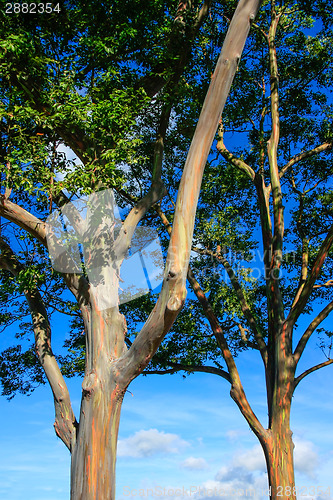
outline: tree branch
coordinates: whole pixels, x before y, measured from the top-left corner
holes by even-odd
[[[223,330],[206,296],[195,277],[190,267],[189,266],[187,277],[191,285],[193,290],[197,297],[210,324],[213,332],[229,371],[227,380],[231,382],[232,386],[231,390],[231,394],[236,403],[239,407],[243,415],[258,435],[264,433],[264,430],[254,413],[246,397],[235,362],[224,335]],[[169,234],[171,233],[171,226],[167,218],[159,206],[155,207],[156,212],[160,215],[161,219]],[[173,371],[168,372],[173,374]],[[223,376],[220,372],[219,375]]]
[[[167,49],[167,53],[164,57],[165,62],[156,64],[149,72],[149,74],[141,78],[135,88],[143,88],[149,97],[153,97],[170,81],[176,82],[180,77],[189,59],[192,43],[199,30],[208,14],[212,0],[205,0],[195,19],[192,30],[184,38],[185,24],[185,17],[191,8],[192,2],[185,0],[177,0],[178,4],[177,11],[174,21],[169,40],[166,44]]]
[[[191,286],[201,305],[206,316],[210,323],[214,335],[218,330],[222,332],[222,328],[208,300],[199,283],[196,279],[192,270],[190,266],[189,266],[187,278]],[[225,358],[229,359],[233,358],[225,340],[222,344],[220,341],[220,335],[215,335],[218,343],[223,355],[224,359],[227,361]],[[164,213],[158,205],[154,208],[159,215],[165,227],[169,234],[171,234],[171,225],[168,220]],[[246,341],[250,347],[260,350],[259,345],[251,343],[246,340]],[[210,251],[210,255],[215,256],[219,259],[219,255],[211,253]],[[234,369],[234,365],[230,363],[230,369],[233,370]],[[266,346],[262,346],[265,352]],[[224,352],[224,349],[227,345],[227,348]],[[243,296],[243,297],[245,301],[245,297]]]
[[[202,289],[190,269],[188,273],[188,278],[197,297],[202,306],[206,316],[209,321],[218,344],[220,347],[229,372],[229,380],[232,386],[230,393],[245,418],[257,436],[258,435],[264,435],[265,431],[252,409],[247,399],[239,374],[237,367],[224,335],[223,330],[214,313]]]
[[[242,160],[238,158],[228,151],[224,143],[223,136],[223,125],[221,121],[218,131],[218,139],[216,147],[220,154],[233,166],[242,171],[253,181],[255,177],[255,173],[253,169],[246,163]]]
[[[320,324],[330,314],[333,309],[333,300],[317,315],[307,328],[302,336],[299,341],[295,350],[294,355],[295,362],[298,363],[299,360],[306,346],[308,341],[313,333]]]
[[[311,150],[305,151],[294,156],[282,167],[279,174],[280,178],[281,179],[283,175],[287,172],[288,169],[297,163],[305,159],[309,158],[318,154],[322,152],[332,148],[332,143],[326,142],[316,147]]]
[[[333,225],[332,225],[325,239],[322,243],[313,266],[310,274],[306,282],[303,287],[302,291],[296,303],[292,307],[286,320],[290,327],[294,325],[302,311],[310,296],[312,292],[313,288],[328,254],[333,242]]]
[[[257,344],[250,342],[246,339],[247,344],[252,348],[260,350],[259,344],[261,347],[261,352],[265,365],[267,361],[267,352],[266,345],[261,334],[259,333],[256,322],[248,305],[242,289],[233,270],[228,261],[224,258],[224,264],[238,297],[243,313],[254,332]],[[187,278],[203,309],[211,325],[213,332],[215,326],[219,326],[222,329],[210,304],[204,292],[196,279],[190,266],[189,266]],[[156,205],[155,210],[160,217],[168,233],[171,234],[171,225],[166,216],[160,207]],[[200,253],[204,253],[221,260],[222,258],[220,254],[207,250],[202,250],[198,248],[192,247],[192,249]],[[221,351],[223,347],[220,345]]]
[[[0,215],[9,220],[15,224],[28,232],[37,239],[45,246],[47,246],[46,241],[46,226],[44,222],[33,215],[18,205],[10,201],[2,195],[0,198]]]
[[[308,273],[309,246],[308,248],[309,241],[305,238],[302,238],[302,264],[300,277],[298,286],[296,294],[293,301],[292,307],[294,307],[297,303],[300,297],[306,282],[306,280]]]
[[[253,349],[260,350],[258,344],[255,343],[248,340],[246,333],[247,330],[248,332],[248,329],[246,329],[240,324],[242,323],[238,323],[238,329],[239,329],[242,341],[248,346]]]
[[[327,366],[333,363],[333,359],[330,359],[326,361],[317,365],[316,365],[309,369],[304,371],[302,374],[295,378],[294,383],[294,390],[303,378],[304,378],[311,373],[318,370],[323,367]]]
[[[277,155],[280,132],[279,105],[279,92],[278,87],[279,83],[279,79],[275,41],[276,33],[280,18],[276,13],[274,8],[272,8],[272,21],[268,35],[270,70],[271,92],[271,106],[272,128],[271,135],[267,145],[269,164],[270,177],[272,189],[274,222],[273,242],[269,279],[268,293],[270,297],[270,302],[274,312],[273,322],[276,327],[281,326],[284,319],[284,309],[279,284],[279,274],[282,261],[283,240],[284,232],[284,220],[282,200],[282,196],[277,159]]]
[[[26,299],[29,305],[34,329],[36,352],[52,390],[54,398],[55,416],[55,432],[65,444],[70,451],[76,439],[76,433],[77,423],[71,405],[69,393],[66,384],[51,348],[51,329],[45,308],[40,294],[37,288],[24,291]],[[0,237],[0,248],[1,250],[0,263],[1,268],[10,271],[16,278],[25,267],[18,260],[9,245]]]
[[[134,205],[123,224],[115,244],[115,251],[117,255],[124,255],[130,245],[131,240],[138,223],[150,208],[156,203],[167,193],[161,178],[162,174],[162,169],[164,145],[165,136],[169,122],[171,110],[171,107],[167,106],[162,109],[154,150],[153,171],[151,187],[146,195]]]
[[[223,46],[196,128],[184,168],[178,192],[174,221],[172,229],[166,263],[164,279],[158,300],[152,312],[128,351],[117,362],[121,376],[125,378],[124,386],[132,380],[146,367],[164,337],[171,327],[184,304],[186,293],[186,278],[192,242],[196,210],[204,169],[216,131],[247,36],[249,30],[260,4],[260,0],[241,0],[238,5],[224,42]]]
[[[227,272],[233,287],[236,293],[242,311],[255,337],[257,343],[257,347],[260,351],[263,360],[266,367],[267,361],[267,348],[261,332],[250,309],[242,288],[233,269],[226,258],[220,253],[220,251],[216,253],[212,251],[208,250],[204,250],[194,247],[193,246],[193,250],[199,253],[206,254],[214,257],[218,259],[223,265]],[[191,277],[187,276],[191,284]]]
[[[212,3],[212,0],[204,0],[203,4],[197,15],[194,25],[194,32],[196,33],[198,31],[209,12],[209,9]]]
[[[0,198],[0,215],[25,230],[43,244],[47,249],[46,228],[46,223],[30,213],[23,208],[7,199],[3,195]],[[69,289],[77,299],[78,295],[78,290],[85,286],[87,287],[87,283],[84,277],[76,274],[70,274],[64,273],[63,275]]]
[[[302,227],[302,221],[304,206],[304,196],[301,192],[296,189],[296,187],[293,177],[292,182],[293,190],[298,194],[299,198],[299,213],[296,225],[298,234],[302,242],[302,264],[300,277],[298,286],[297,291],[292,304],[292,307],[297,303],[304,287],[308,275],[309,257],[309,239],[305,237]]]
[[[270,271],[271,261],[271,257],[273,252],[272,245],[273,240],[272,229],[272,225],[270,213],[269,198],[270,191],[269,186],[265,185],[264,175],[263,172],[258,172],[255,177],[254,182],[256,188],[258,203],[260,214],[262,237],[264,256],[265,275],[266,283],[269,277]]]
[[[171,374],[175,373],[179,371],[194,372],[198,372],[209,373],[214,374],[220,376],[226,380],[231,384],[231,378],[228,372],[222,369],[213,366],[197,365],[186,365],[179,363],[169,363],[172,368],[164,370],[147,370],[142,373],[145,374]]]
[[[325,287],[323,288],[328,288],[333,286],[333,279],[331,279],[326,282],[326,283],[315,285],[312,287],[315,289]]]

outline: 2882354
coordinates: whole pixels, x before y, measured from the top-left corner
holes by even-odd
[[[6,3],[5,10],[5,14],[50,14],[54,12],[59,13],[61,9],[59,3],[55,4],[49,3],[16,3]]]

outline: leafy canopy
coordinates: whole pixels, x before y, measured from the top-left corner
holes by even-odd
[[[176,194],[182,168],[203,99],[235,2],[212,2],[206,23],[198,25],[199,2],[193,2],[190,11],[176,17],[176,6],[172,1],[137,1],[124,2],[60,2],[61,11],[48,16],[14,16],[1,19],[1,112],[1,155],[2,195],[12,190],[9,198],[44,220],[53,208],[63,203],[63,192],[70,199],[103,187],[113,187],[124,213],[146,192],[154,169],[154,145],[162,111],[169,119],[164,141],[163,179],[168,193],[161,203],[149,210],[142,223],[157,228],[165,251],[169,242],[168,224],[172,224]],[[197,214],[191,261],[191,269],[207,298],[234,354],[258,346],[251,318],[243,311],[246,303],[264,341],[269,345],[270,315],[264,267],[265,252],[260,225],[260,200],[248,168],[261,175],[268,186],[270,179],[267,145],[272,131],[271,83],[272,79],[268,35],[272,20],[270,3],[265,1],[252,29],[207,166]],[[281,175],[285,223],[280,288],[285,309],[290,309],[305,271],[310,271],[322,242],[332,224],[332,18],[332,7],[326,2],[290,2],[275,3],[280,17],[275,39],[279,78],[279,128],[278,163]],[[34,238],[3,219],[2,234],[13,245],[25,268],[15,280],[5,271],[1,271],[1,321],[4,328],[21,320],[16,346],[4,350],[1,360],[1,374],[4,394],[11,395],[17,390],[28,392],[43,379],[35,359],[27,307],[22,299],[22,291],[33,283],[41,290],[50,316],[62,314],[69,318],[68,332],[60,359],[65,375],[82,373],[84,366],[84,343],[82,321],[77,307],[66,292],[61,276],[52,270],[46,251]],[[224,364],[221,349],[211,331],[205,312],[195,296],[189,293],[186,306],[152,362],[151,369],[191,370],[210,365],[222,371]],[[153,305],[155,298],[151,294],[122,306],[128,322],[128,344],[132,341]],[[330,252],[304,313],[308,314],[332,301]],[[332,331],[321,328],[322,346],[327,357]],[[62,151],[64,143],[74,151],[78,160],[68,160]]]

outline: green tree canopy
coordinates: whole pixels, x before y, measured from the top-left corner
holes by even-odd
[[[231,394],[264,449],[272,488],[294,487],[292,448],[289,424],[291,398],[298,383],[312,371],[332,363],[330,349],[332,333],[324,321],[332,310],[332,96],[332,8],[327,2],[273,2],[264,2],[253,26],[206,167],[195,223],[188,281],[193,293],[146,371],[154,372],[209,371],[225,378],[231,384]],[[60,2],[61,10],[47,16],[8,16],[1,21],[1,149],[3,241],[11,245],[23,266],[14,278],[7,270],[2,271],[1,312],[4,327],[24,317],[16,345],[3,352],[1,373],[4,395],[29,391],[44,378],[34,353],[27,305],[22,299],[23,291],[35,286],[41,291],[49,317],[59,311],[71,318],[70,334],[59,361],[66,376],[86,371],[86,347],[82,334],[84,320],[77,304],[65,292],[68,283],[52,269],[33,216],[44,221],[51,211],[74,198],[104,188],[113,188],[119,205],[127,215],[148,190],[163,157],[161,178],[165,187],[164,196],[157,198],[141,219],[141,224],[157,229],[166,254],[175,213],[175,205],[182,169],[220,48],[236,2],[180,2],[177,9],[173,2],[110,2],[102,3]],[[268,422],[259,422],[246,397],[234,360],[245,348],[260,352],[266,374]],[[151,294],[120,306],[127,319],[126,343],[131,346],[157,299]],[[297,364],[312,334],[318,332],[323,352],[323,362],[297,373]],[[79,160],[70,162],[61,150],[66,143]],[[20,224],[14,207],[20,207],[26,224]],[[301,317],[309,320],[306,330],[299,327]]]

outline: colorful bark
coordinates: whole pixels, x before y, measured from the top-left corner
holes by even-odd
[[[274,408],[271,418],[271,426],[267,433],[267,437],[261,443],[264,451],[267,467],[271,498],[274,500],[292,498],[296,498],[295,490],[294,467],[294,460],[293,455],[294,445],[292,439],[292,433],[290,429],[290,413],[291,405],[290,390],[280,387],[276,392],[276,398],[279,402],[279,407]]]
[[[263,446],[267,467],[269,482],[269,486],[270,496],[272,500],[296,498],[293,459],[293,453],[294,445],[292,439],[292,434],[290,430],[287,426],[283,426],[282,418],[278,429],[272,430],[272,439],[265,443]]]
[[[96,305],[100,302],[99,293],[105,293],[105,274],[102,289],[97,284],[89,290],[89,304],[82,305],[86,334],[86,371],[82,386],[82,395],[80,417],[76,443],[72,451],[71,478],[71,500],[107,499],[114,498],[115,488],[115,469],[117,442],[120,415],[122,402],[126,387],[119,382],[119,375],[115,370],[115,362],[123,354],[125,347],[126,324],[117,307],[112,307],[102,310]],[[115,293],[118,288],[118,274],[115,268],[112,273],[107,274],[109,281],[109,294]]]
[[[103,379],[96,375],[90,378],[83,386],[83,392],[80,417],[80,424],[76,444],[72,452],[71,477],[71,500],[80,500],[113,499],[115,494],[115,469],[118,431],[121,408],[124,391],[120,390],[111,373],[106,373]]]
[[[46,310],[40,293],[36,286],[24,292],[30,309],[35,340],[35,350],[51,388],[54,397],[55,417],[54,429],[57,435],[62,440],[69,450],[71,450],[76,437],[76,431],[77,423],[71,405],[70,396],[66,384],[51,348],[51,329]],[[0,262],[0,268],[5,269],[11,272],[13,276],[17,277],[25,268],[18,260],[9,245],[0,237],[0,247],[1,251]]]

